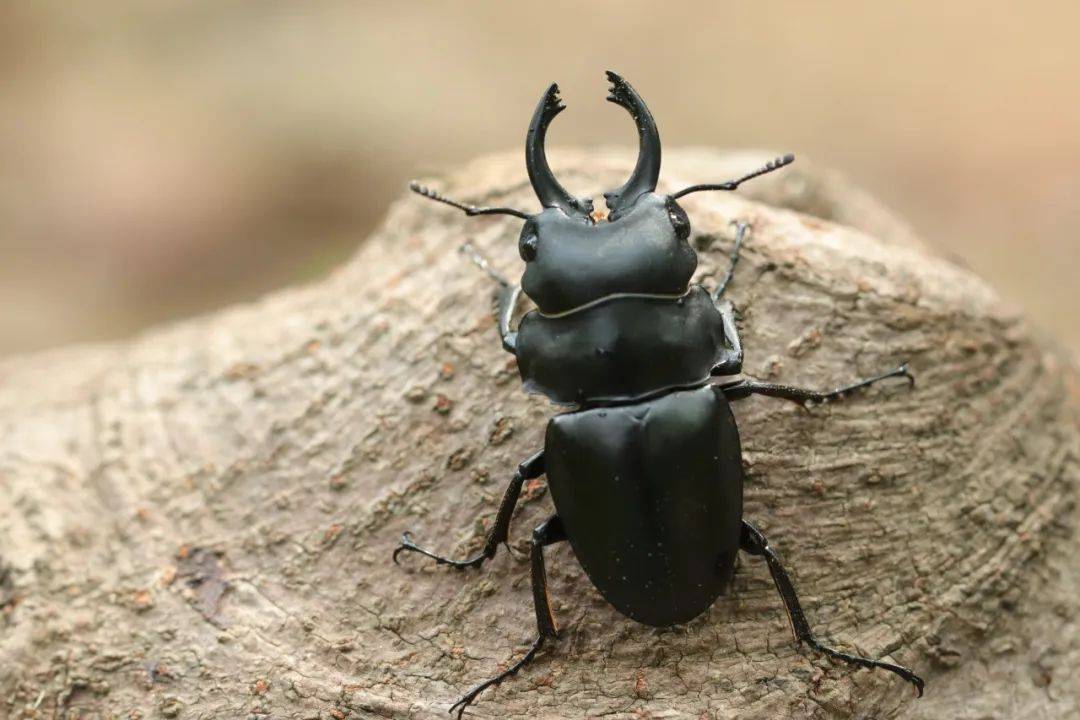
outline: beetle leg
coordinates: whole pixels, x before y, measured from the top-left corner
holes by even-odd
[[[497,298],[497,306],[496,315],[503,348],[513,354],[516,350],[516,332],[511,330],[511,323],[514,311],[521,294],[521,285],[511,283],[493,269],[487,259],[470,243],[464,243],[459,250],[469,256],[470,260],[498,283],[500,287]]]
[[[435,560],[438,565],[447,564],[459,569],[470,567],[479,568],[483,562],[494,556],[500,544],[507,541],[511,519],[525,481],[537,478],[544,474],[544,452],[540,451],[521,463],[505,491],[494,523],[486,538],[484,546],[480,553],[473,557],[465,560],[454,560],[437,555],[413,543],[409,532],[403,533],[400,543],[393,553],[393,561],[397,564],[399,554],[405,551],[418,553]]]
[[[537,636],[525,655],[506,670],[474,687],[453,705],[449,710],[452,714],[456,708],[459,720],[467,706],[474,702],[478,695],[487,689],[518,673],[523,667],[531,662],[546,640],[558,638],[558,629],[550,605],[543,551],[544,547],[567,539],[561,518],[555,515],[536,528],[533,533],[531,553],[531,570],[532,588],[537,624]]]
[[[497,308],[498,329],[502,340],[503,349],[512,354],[516,354],[516,344],[517,332],[510,329],[511,322],[516,305],[522,291],[520,285],[515,284],[502,287],[498,295]]]
[[[757,394],[789,400],[802,406],[812,403],[823,403],[842,399],[855,391],[889,378],[902,377],[908,381],[910,387],[914,386],[915,380],[909,369],[906,362],[893,370],[829,391],[816,391],[779,384],[763,382],[751,379],[738,381],[720,386],[729,400],[736,400]]]
[[[550,606],[550,598],[548,592],[546,570],[544,561],[543,548],[549,545],[566,540],[567,536],[561,518],[554,515],[534,530],[531,551],[531,575],[533,596],[539,637],[558,638],[558,628]]]
[[[734,247],[730,256],[730,262],[728,271],[712,295],[713,303],[721,316],[724,338],[727,342],[726,357],[711,368],[712,376],[736,375],[741,372],[743,360],[743,351],[734,316],[734,309],[732,303],[721,299],[733,275],[738,259],[744,237],[749,227],[748,223],[738,222]]]
[[[727,272],[717,287],[713,294],[713,300],[718,303],[722,297],[733,276],[734,271],[739,259],[742,245],[746,233],[749,228],[749,224],[745,222],[738,222],[734,246],[729,258],[729,267]]]
[[[721,315],[724,338],[727,343],[726,354],[723,360],[713,366],[710,372],[712,376],[736,375],[741,372],[743,361],[743,351],[734,316],[734,310],[730,301],[722,301],[716,300],[716,306]]]
[[[839,651],[821,644],[813,635],[797,596],[793,583],[781,563],[779,556],[771,547],[766,537],[753,525],[748,522],[742,521],[741,549],[749,554],[764,557],[775,585],[785,605],[796,642],[804,642],[812,648],[832,658],[863,667],[884,669],[894,673],[914,685],[919,697],[923,695],[924,681],[910,669],[899,665],[871,659]]]

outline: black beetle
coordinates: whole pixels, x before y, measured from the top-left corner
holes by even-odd
[[[792,163],[788,154],[741,178],[723,183],[691,186],[669,196],[655,193],[662,151],[654,119],[638,93],[616,73],[607,72],[612,88],[607,99],[627,109],[637,123],[640,145],[637,163],[627,183],[605,194],[607,218],[594,214],[591,200],[574,198],[558,183],[545,160],[544,139],[549,122],[563,109],[555,83],[544,94],[530,123],[526,143],[526,170],[544,210],[534,215],[506,207],[478,207],[454,201],[414,182],[411,190],[474,215],[509,214],[525,220],[518,247],[526,267],[520,287],[507,282],[473,250],[473,259],[500,283],[498,325],[504,348],[515,355],[525,388],[572,408],[549,421],[544,449],[521,463],[507,488],[482,551],[470,560],[449,560],[420,547],[405,533],[393,556],[412,551],[458,568],[478,567],[507,541],[510,521],[524,481],[546,475],[557,512],[532,532],[532,585],[538,634],[527,653],[507,670],[471,689],[449,710],[461,713],[483,690],[520,671],[558,631],[548,600],[543,548],[567,539],[591,581],[617,610],[638,622],[661,627],[687,622],[705,611],[728,588],[738,549],[764,558],[788,614],[796,640],[833,658],[864,667],[887,669],[912,683],[921,697],[925,682],[906,667],[834,650],[814,638],[790,579],[764,534],[742,517],[743,470],[739,435],[729,403],[756,393],[804,404],[831,401],[886,378],[901,377],[915,384],[907,366],[825,393],[748,379],[713,382],[713,378],[740,374],[743,355],[731,303],[721,300],[748,226],[739,222],[728,273],[713,292],[689,282],[698,262],[689,241],[690,223],[677,199],[692,192],[735,189],[743,182]],[[512,330],[510,321],[522,290],[538,305]]]

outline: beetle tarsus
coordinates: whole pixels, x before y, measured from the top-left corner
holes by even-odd
[[[900,377],[905,378],[908,382],[909,389],[914,387],[915,380],[908,367],[907,363],[903,363],[897,368],[870,378],[861,380],[849,385],[837,388],[832,391],[824,393],[813,393],[814,397],[808,398],[807,403],[825,403],[836,400],[842,400],[861,389],[869,387],[883,380]]]
[[[793,634],[797,643],[804,642],[813,649],[835,659],[863,667],[883,669],[892,672],[913,685],[919,697],[923,695],[925,684],[922,678],[906,667],[839,651],[822,644],[813,635],[789,575],[783,566],[777,553],[773,550],[765,536],[751,523],[742,521],[741,549],[751,555],[764,557],[777,590],[783,600],[790,622]]]
[[[536,654],[542,647],[545,640],[545,635],[538,635],[527,652],[522,658],[500,674],[475,686],[458,700],[454,705],[449,708],[448,712],[452,714],[457,710],[457,718],[461,719],[466,708],[475,701],[478,696],[489,687],[495,686],[512,676],[517,674],[522,668],[533,660]]]
[[[533,533],[530,555],[532,590],[537,623],[537,636],[529,650],[525,655],[506,670],[474,687],[460,699],[449,709],[450,714],[457,708],[459,720],[466,707],[472,703],[485,690],[516,674],[526,665],[532,661],[547,639],[557,639],[559,635],[557,625],[552,612],[548,595],[546,571],[543,552],[544,547],[567,539],[561,518],[556,514],[536,528]]]
[[[456,560],[440,556],[417,545],[411,540],[411,533],[405,531],[401,538],[399,544],[393,553],[392,559],[395,564],[400,564],[398,559],[401,552],[414,552],[435,560],[437,565],[449,565],[458,569],[473,568],[479,568],[483,562],[491,557],[494,553],[488,554],[487,549],[479,554],[466,560]]]
[[[923,697],[925,684],[924,680],[908,668],[888,662],[874,660],[836,650],[822,644],[813,638],[803,638],[807,645],[827,656],[847,663],[872,669],[876,668],[886,670],[897,675],[913,685],[918,697]]]

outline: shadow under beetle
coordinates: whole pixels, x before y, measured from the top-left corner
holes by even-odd
[[[519,672],[558,631],[549,603],[543,548],[566,539],[597,590],[623,615],[657,628],[684,623],[703,613],[728,588],[738,550],[763,557],[785,606],[796,640],[828,656],[854,665],[891,671],[914,685],[920,697],[925,682],[906,667],[834,650],[815,639],[788,575],[763,533],[742,517],[743,470],[739,435],[729,403],[756,394],[785,399],[803,405],[830,401],[886,378],[901,377],[915,383],[906,366],[832,391],[820,392],[748,379],[712,380],[741,373],[743,354],[730,302],[721,300],[749,226],[739,223],[728,273],[713,292],[689,282],[698,262],[689,242],[690,222],[677,199],[704,190],[735,190],[742,182],[791,164],[794,156],[786,155],[741,178],[723,183],[691,186],[669,196],[655,193],[662,151],[654,118],[637,92],[619,76],[609,71],[610,101],[627,109],[637,124],[640,146],[635,169],[626,184],[605,194],[607,218],[594,214],[591,199],[572,197],[555,178],[545,158],[545,131],[563,107],[555,83],[542,95],[525,138],[528,176],[543,208],[537,215],[506,207],[477,207],[454,201],[414,182],[413,191],[473,215],[508,214],[525,220],[518,247],[526,266],[520,287],[500,278],[474,250],[473,259],[499,282],[498,325],[503,347],[515,355],[525,389],[572,408],[549,421],[543,450],[521,463],[507,488],[481,553],[467,560],[451,560],[419,547],[406,532],[394,553],[415,552],[456,568],[478,567],[507,541],[510,521],[524,482],[546,474],[556,513],[532,532],[531,576],[538,635],[525,655],[503,672],[471,689],[449,711],[461,713],[484,690]],[[522,290],[537,304],[513,331],[510,320]]]

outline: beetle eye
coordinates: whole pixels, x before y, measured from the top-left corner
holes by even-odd
[[[670,202],[667,207],[668,216],[677,237],[682,240],[687,239],[690,233],[690,223],[688,217],[685,212],[679,205],[674,202]]]
[[[519,239],[519,253],[522,259],[526,262],[534,260],[537,255],[538,239],[535,228],[527,225],[523,230]]]
[[[531,236],[524,240],[521,245],[521,255],[523,260],[527,262],[535,259],[537,252],[537,239],[535,236]]]

